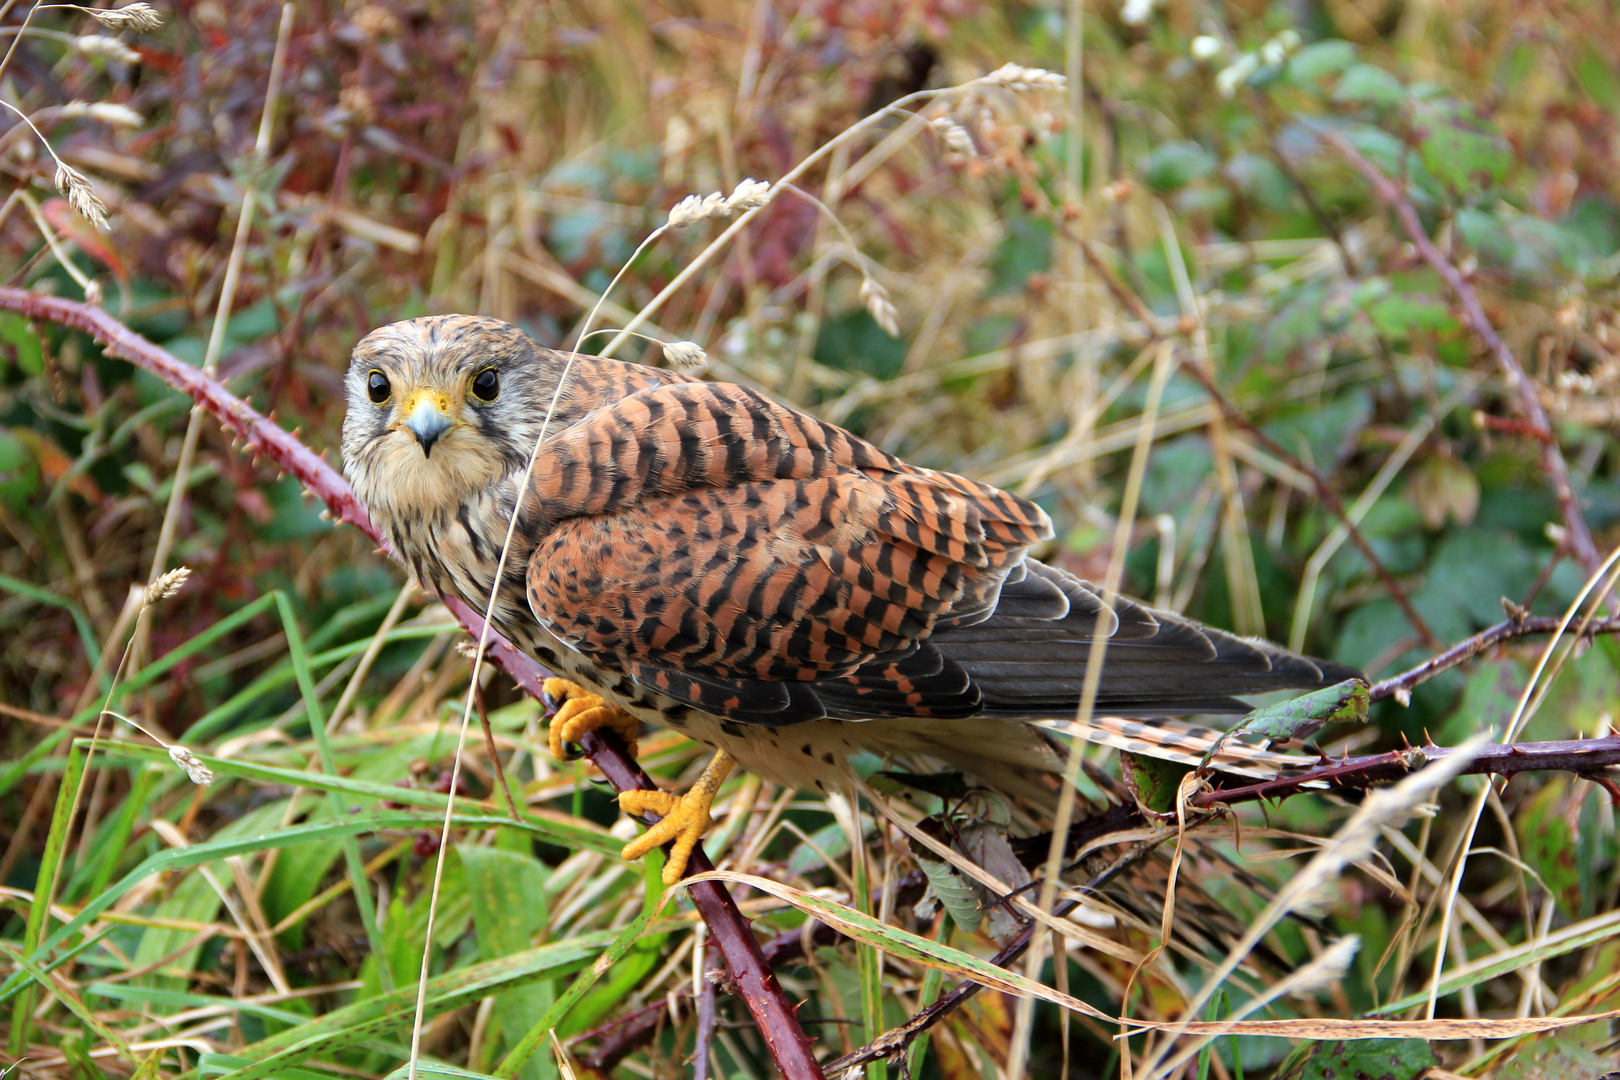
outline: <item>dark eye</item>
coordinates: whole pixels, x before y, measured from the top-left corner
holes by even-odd
[[[472,381],[471,388],[473,395],[479,399],[486,402],[494,401],[498,397],[500,389],[498,372],[492,368],[486,368],[478,373]]]
[[[367,386],[370,401],[379,405],[386,403],[389,399],[391,394],[391,387],[388,379],[381,371],[373,369],[369,372]]]

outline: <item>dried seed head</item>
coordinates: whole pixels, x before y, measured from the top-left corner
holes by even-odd
[[[182,768],[193,783],[203,786],[211,785],[215,781],[215,776],[210,769],[194,756],[192,752],[183,746],[176,744],[167,747],[168,754],[177,765]]]
[[[691,341],[663,342],[662,349],[668,368],[686,374],[694,374],[707,366],[707,355],[701,347]]]
[[[91,103],[80,101],[74,101],[60,107],[60,115],[67,117],[88,117],[117,127],[138,128],[143,125],[144,119],[140,113],[125,105],[101,102]]]
[[[887,290],[872,278],[868,277],[863,280],[859,297],[876,323],[892,337],[899,337],[897,309],[891,301]]]
[[[701,196],[694,194],[683,199],[670,210],[667,224],[673,228],[680,228],[710,218],[727,218],[735,213],[748,211],[769,201],[772,186],[766,182],[746,179],[739,183],[729,197],[716,192]]]
[[[980,85],[1002,86],[1017,91],[1027,91],[1033,89],[1061,90],[1066,88],[1067,82],[1065,76],[1043,69],[1027,67],[1009,62],[1001,68],[977,80]]]
[[[965,128],[948,116],[934,117],[930,122],[932,128],[950,152],[967,157],[977,157],[977,149],[971,137]]]
[[[149,32],[162,26],[162,16],[151,4],[140,2],[113,9],[80,8],[104,26],[113,29],[127,29],[140,33]]]
[[[143,601],[143,608],[149,608],[174,595],[181,589],[192,572],[189,567],[182,566],[169,571],[159,576],[147,587]]]
[[[770,200],[771,184],[749,178],[741,181],[726,200],[725,204],[728,211],[734,213],[744,212],[763,205]]]
[[[673,228],[681,228],[709,218],[726,216],[725,197],[720,193],[716,192],[703,196],[692,194],[684,198],[671,209],[668,216],[668,225]]]
[[[96,195],[87,177],[73,167],[59,161],[54,178],[54,184],[59,192],[65,196],[73,209],[99,228],[107,229],[106,206]]]
[[[85,35],[76,39],[75,45],[82,54],[128,64],[140,63],[140,54],[115,38],[102,35]]]

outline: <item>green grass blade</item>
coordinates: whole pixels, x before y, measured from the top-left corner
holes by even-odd
[[[22,953],[32,954],[36,951],[48,925],[50,907],[60,875],[66,843],[74,812],[78,787],[83,775],[85,758],[77,742],[69,748],[65,771],[59,783],[56,803],[53,813],[22,941]],[[14,1010],[9,1052],[14,1059],[22,1056],[28,1044],[28,1031],[34,996],[31,992],[25,992],[18,997]],[[36,975],[36,980],[47,986],[42,977]]]
[[[325,718],[296,618],[289,600],[282,590],[273,593],[288,644],[288,649],[323,771],[331,777],[339,774],[326,731]],[[379,972],[384,990],[391,991],[396,983],[383,946],[382,935],[358,843],[352,834],[344,837],[342,849],[360,919],[373,955],[377,956]],[[332,788],[327,793],[334,814],[340,816],[348,814],[348,803],[341,791]]]
[[[255,1063],[224,1075],[231,1080],[257,1080],[285,1075],[287,1070],[318,1054],[325,1054],[371,1039],[383,1033],[409,1027],[413,1019],[416,987],[406,987],[338,1009],[240,1050],[235,1056]],[[432,978],[428,981],[426,1016],[431,1017],[532,980],[560,975],[588,962],[596,951],[613,940],[612,931],[602,931],[534,948],[518,954],[460,968]]]
[[[406,811],[381,811],[376,813],[348,815],[341,819],[280,828],[268,834],[206,842],[185,848],[172,849],[150,856],[102,894],[87,903],[74,918],[55,931],[27,956],[31,963],[44,963],[46,952],[57,948],[92,922],[139,882],[156,873],[181,869],[234,856],[330,838],[384,830],[414,831],[438,825],[443,819]],[[503,814],[460,814],[453,816],[452,825],[463,828],[488,828],[515,824]],[[0,1003],[11,999],[28,978],[19,971],[0,984]]]
[[[199,753],[195,756],[218,775],[322,791],[338,790],[345,794],[388,801],[443,812],[448,798],[439,793],[338,776],[260,764],[238,759],[222,759]],[[617,857],[624,844],[603,830],[575,823],[561,817],[550,817],[530,812],[523,813],[521,823],[505,816],[507,826],[522,828],[538,838],[572,849],[582,848]],[[144,761],[169,762],[163,748],[129,743],[102,741],[99,752],[109,761],[118,755]],[[479,805],[462,798],[460,805]]]

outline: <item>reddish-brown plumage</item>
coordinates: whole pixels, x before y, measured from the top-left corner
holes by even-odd
[[[837,428],[740,386],[699,381],[666,371],[544,350],[507,323],[470,316],[441,316],[387,326],[360,342],[350,372],[344,453],[354,486],[403,557],[425,582],[482,608],[514,504],[522,502],[495,622],[520,647],[650,718],[677,724],[681,704],[719,719],[726,735],[820,719],[933,718],[941,723],[976,716],[1072,717],[1093,638],[1109,639],[1098,708],[1138,716],[1242,709],[1233,695],[1338,680],[1347,670],[1237,638],[1118,597],[1106,605],[1091,586],[1026,557],[1027,549],[1053,535],[1047,515],[1031,502],[959,476],[915,467]],[[419,402],[423,389],[450,406],[425,442],[419,418],[403,416],[399,401]],[[876,723],[847,725],[840,745],[892,746]],[[496,369],[501,393],[488,401],[471,393],[473,377]],[[518,479],[544,425],[545,434],[520,501]],[[367,400],[368,377],[385,375],[392,396]],[[806,740],[803,756],[825,757]]]

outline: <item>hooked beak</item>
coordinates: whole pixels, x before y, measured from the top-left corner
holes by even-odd
[[[426,390],[417,390],[406,401],[404,426],[416,438],[426,457],[430,456],[433,445],[454,425],[448,413],[449,401],[444,394]]]

